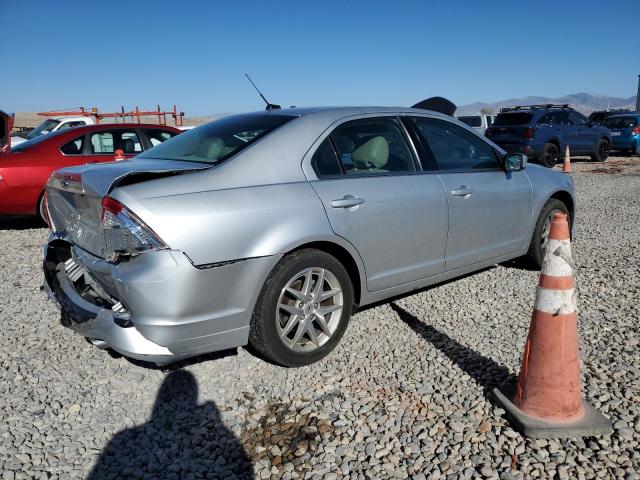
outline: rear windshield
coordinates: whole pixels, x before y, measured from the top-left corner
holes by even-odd
[[[457,118],[462,122],[471,127],[481,127],[482,125],[481,117],[479,116],[461,116]]]
[[[296,117],[284,115],[276,115],[264,113],[233,116],[223,118],[185,132],[156,146],[141,154],[137,157],[160,159],[176,160],[208,163],[214,165],[219,163],[240,151],[289,121]]]
[[[532,117],[531,113],[517,112],[515,113],[504,113],[498,114],[492,125],[493,126],[520,125],[530,124]]]
[[[610,117],[604,120],[603,125],[608,128],[613,129],[634,127],[638,125],[637,117],[633,116],[629,116],[625,117]]]
[[[13,152],[18,152],[29,149],[29,148],[44,142],[51,141],[61,135],[67,132],[63,130],[59,130],[47,135],[40,135],[36,137],[18,144],[12,147],[11,150]]]

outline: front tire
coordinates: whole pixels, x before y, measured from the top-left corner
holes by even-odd
[[[345,267],[334,257],[324,252],[314,249],[302,249],[283,257],[274,268],[265,282],[257,301],[251,321],[249,337],[250,344],[261,354],[278,364],[289,367],[296,367],[314,363],[329,354],[337,344],[346,330],[351,315],[354,302],[353,286]]]
[[[554,167],[558,163],[559,157],[559,150],[558,146],[552,143],[546,143],[544,147],[543,151],[539,158],[539,163],[549,168]]]
[[[595,151],[592,153],[591,157],[593,161],[601,162],[605,162],[609,156],[610,150],[610,144],[606,140],[600,139],[596,145]]]
[[[542,265],[544,257],[544,251],[548,238],[551,222],[555,213],[569,213],[566,205],[561,201],[557,199],[550,199],[543,208],[536,223],[527,256],[531,261],[535,267],[539,269]],[[569,215],[569,222],[571,221]]]

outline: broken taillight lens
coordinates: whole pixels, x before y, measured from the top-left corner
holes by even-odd
[[[168,247],[157,234],[132,212],[119,202],[106,195],[102,200],[101,222],[104,258],[112,260],[122,257],[130,257],[148,251],[167,249]]]

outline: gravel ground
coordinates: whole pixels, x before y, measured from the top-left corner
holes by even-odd
[[[30,222],[10,221],[0,225],[0,466],[1,479],[38,478],[252,478],[503,478],[637,478],[640,470],[640,396],[639,349],[640,249],[640,159],[613,159],[603,165],[574,163],[579,209],[573,257],[577,260],[584,395],[615,424],[612,436],[558,441],[526,440],[508,426],[488,392],[518,369],[531,313],[537,274],[515,265],[504,265],[357,313],[339,346],[328,359],[308,367],[288,370],[265,362],[244,349],[199,358],[162,370],[98,350],[59,324],[59,316],[41,291],[41,247],[47,233]]]

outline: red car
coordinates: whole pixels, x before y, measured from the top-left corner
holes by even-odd
[[[53,171],[65,167],[81,164],[113,161],[116,150],[121,149],[127,159],[182,132],[174,127],[151,124],[101,124],[71,128],[38,137],[8,149],[9,132],[7,132],[8,116],[0,111],[0,149],[0,215],[40,215],[44,220],[44,186]]]

